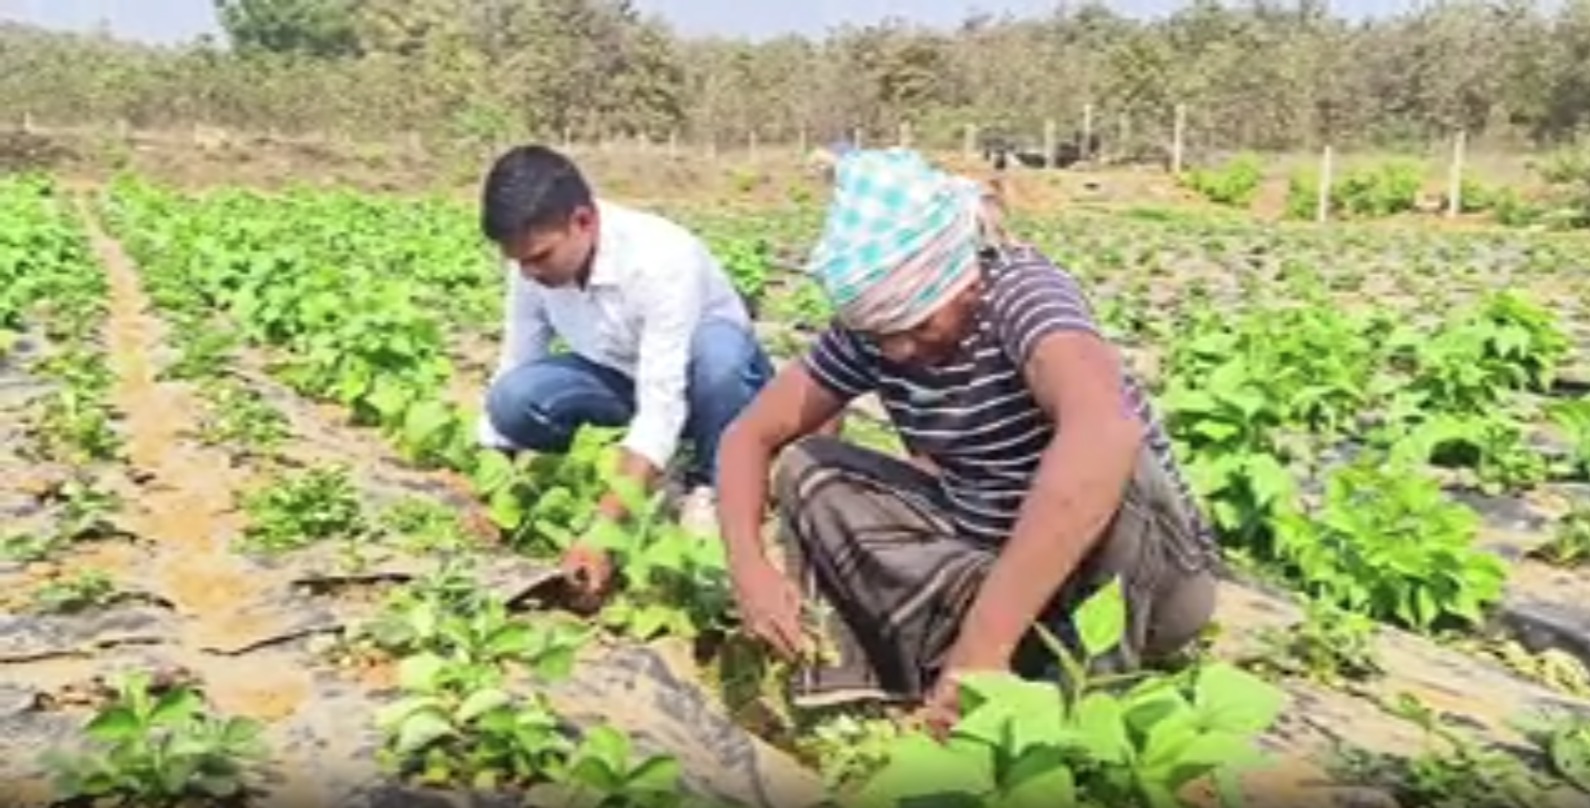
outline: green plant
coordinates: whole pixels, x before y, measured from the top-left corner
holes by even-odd
[[[1197,169],[1187,173],[1183,179],[1185,184],[1212,202],[1233,207],[1248,207],[1263,178],[1263,173],[1258,157],[1252,154],[1242,154],[1215,169]]]
[[[95,749],[76,755],[53,750],[44,757],[44,763],[53,773],[57,794],[65,800],[112,798],[136,805],[174,806],[196,798],[226,803],[241,799],[259,777],[265,753],[257,723],[241,718],[220,719],[204,714],[202,698],[193,690],[178,686],[158,694],[151,692],[148,675],[137,673],[122,677],[116,684],[117,699],[91,720],[84,729]]]
[[[584,427],[576,435],[568,452],[562,455],[522,455],[512,460],[494,451],[481,452],[471,478],[477,494],[486,503],[493,522],[509,534],[509,542],[519,550],[552,554],[560,551],[593,523],[595,501],[606,491],[606,482],[615,460],[614,445],[622,430]]]
[[[1409,466],[1367,453],[1328,475],[1323,503],[1313,517],[1294,509],[1278,518],[1278,552],[1304,590],[1343,608],[1425,631],[1447,622],[1473,625],[1482,621],[1485,609],[1500,598],[1507,568],[1500,559],[1473,546],[1479,518],[1466,507],[1446,500],[1439,486]]]
[[[885,718],[840,714],[818,723],[798,740],[801,749],[814,759],[827,787],[834,791],[842,791],[867,779],[887,763],[891,747],[899,740],[904,730],[897,724]]]
[[[1528,556],[1556,566],[1571,567],[1590,562],[1590,506],[1578,504],[1557,523],[1549,541],[1531,550]]]
[[[586,734],[554,771],[553,782],[531,789],[529,798],[532,804],[567,806],[571,808],[626,808],[635,804],[652,808],[678,808],[682,806],[707,804],[681,791],[679,786],[682,769],[678,761],[668,756],[637,756],[629,738],[611,727],[596,727]]]
[[[1050,641],[1065,674],[1063,684],[1020,680],[1008,674],[984,674],[962,680],[962,715],[944,744],[919,732],[908,733],[890,747],[887,763],[841,804],[866,808],[920,804],[1040,806],[1064,805],[1175,806],[1183,786],[1213,776],[1224,805],[1237,803],[1233,775],[1241,768],[1262,760],[1252,740],[1275,720],[1283,699],[1282,692],[1239,670],[1219,663],[1189,670],[1180,675],[1143,674],[1121,678],[1091,676],[1090,667],[1119,643],[1125,624],[1125,606],[1118,581],[1092,596],[1073,617],[1081,647],[1074,653]],[[1116,690],[1134,678],[1139,681],[1123,693]]]
[[[1590,793],[1590,722],[1582,716],[1543,716],[1517,722],[1528,738],[1534,742],[1547,757],[1554,772],[1580,791]]]
[[[114,600],[117,594],[115,584],[109,576],[99,570],[87,570],[69,577],[53,579],[33,592],[34,603],[40,611],[55,613],[71,613],[105,606]]]
[[[377,519],[377,528],[410,552],[427,553],[463,550],[471,545],[472,541],[456,511],[443,504],[424,498],[411,497],[398,500],[381,512]]]
[[[250,520],[243,533],[243,542],[249,549],[264,553],[280,553],[304,547],[321,540],[358,535],[365,530],[358,494],[344,466],[312,468],[300,473],[281,476],[262,488],[245,495],[242,505]]]
[[[1547,803],[1547,792],[1551,784],[1531,771],[1521,761],[1503,751],[1477,744],[1460,732],[1443,725],[1438,714],[1409,694],[1400,694],[1386,706],[1391,713],[1416,723],[1426,735],[1426,750],[1409,760],[1345,748],[1335,769],[1350,782],[1384,786],[1399,805],[1423,805],[1456,808],[1463,806],[1496,806],[1500,808],[1530,808]]]
[[[691,639],[708,630],[725,628],[732,603],[722,542],[713,537],[692,534],[666,516],[661,492],[648,496],[631,481],[609,473],[607,487],[621,497],[631,517],[622,524],[600,521],[590,530],[590,541],[611,554],[623,582],[619,593],[602,611],[603,624],[644,642],[662,634]]]
[[[1567,474],[1583,478],[1590,478],[1590,397],[1567,401],[1552,401],[1545,406],[1545,414],[1564,434],[1569,444],[1569,452]]]
[[[210,381],[201,388],[201,394],[208,405],[197,430],[199,438],[207,445],[227,447],[239,456],[267,456],[284,442],[289,432],[287,418],[255,393],[244,386],[224,381]]]
[[[379,711],[375,721],[388,737],[381,756],[386,764],[402,773],[415,773],[421,782],[438,785],[465,784],[478,789],[491,789],[506,785],[526,785],[544,778],[558,759],[567,754],[568,743],[543,695],[517,698],[504,688],[502,671],[487,661],[424,652],[401,660],[398,681],[406,696]]]
[[[1361,681],[1383,674],[1373,643],[1377,632],[1374,621],[1364,616],[1344,610],[1327,601],[1310,600],[1306,605],[1304,619],[1282,629],[1267,629],[1260,634],[1263,654],[1247,663],[1260,671],[1273,671],[1288,675],[1300,676],[1333,685],[1348,681]]]

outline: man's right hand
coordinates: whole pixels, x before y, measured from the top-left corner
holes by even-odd
[[[600,608],[611,588],[613,580],[613,570],[611,560],[606,552],[582,540],[573,544],[566,550],[560,562],[560,570],[573,589],[575,600],[570,604],[577,612],[593,612]]]
[[[806,653],[810,646],[801,621],[802,598],[796,585],[762,556],[738,562],[731,566],[731,576],[737,605],[744,629],[752,636],[767,644],[784,659],[793,661]]]

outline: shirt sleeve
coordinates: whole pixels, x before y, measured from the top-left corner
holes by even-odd
[[[642,314],[635,380],[636,411],[621,446],[649,460],[657,469],[664,469],[673,457],[688,416],[688,375],[693,337],[704,308],[704,279],[710,275],[709,257],[704,248],[692,241],[669,246],[653,253],[647,260],[653,262],[640,275],[634,291]]]
[[[818,339],[803,359],[804,364],[809,373],[824,387],[844,401],[848,401],[874,391],[878,385],[875,363],[871,361],[855,335],[837,325],[831,325]]]
[[[500,356],[488,384],[494,384],[510,371],[524,364],[544,357],[548,352],[553,331],[540,295],[519,276],[517,269],[511,263],[506,266],[505,319]],[[483,445],[509,449],[512,444],[493,427],[487,414],[483,413],[477,423],[477,440]]]
[[[993,317],[998,335],[1007,356],[1020,367],[1024,367],[1042,338],[1054,333],[1079,332],[1100,336],[1100,332],[1080,285],[1075,278],[1045,261],[1040,260],[1009,267],[996,284],[991,299]]]

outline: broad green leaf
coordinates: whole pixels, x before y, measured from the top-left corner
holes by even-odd
[[[477,456],[473,479],[474,486],[483,494],[493,494],[507,487],[513,480],[515,472],[512,462],[502,453],[492,450],[481,450]]]
[[[1089,597],[1076,611],[1073,619],[1085,653],[1091,659],[1099,658],[1117,646],[1124,636],[1127,618],[1126,604],[1120,579],[1116,577]]]
[[[646,759],[636,766],[628,773],[627,783],[629,791],[663,793],[679,790],[682,767],[678,760],[669,756],[654,756]]]
[[[1056,749],[1034,749],[1016,760],[1005,774],[1003,792],[997,802],[1000,808],[1052,808],[1074,805],[1076,796],[1074,777],[1062,754]]]
[[[1139,753],[1138,768],[1142,776],[1151,778],[1167,778],[1180,758],[1182,751],[1200,735],[1196,712],[1188,711],[1174,713],[1154,723],[1146,730],[1146,740]]]
[[[1227,664],[1216,662],[1199,671],[1195,687],[1195,705],[1200,715],[1200,724],[1207,729],[1243,734],[1256,734],[1268,729],[1278,716],[1285,699],[1284,692],[1251,674]]]
[[[1552,739],[1550,751],[1553,765],[1566,779],[1582,791],[1590,792],[1590,724],[1561,731]]]
[[[921,733],[911,733],[891,746],[888,763],[871,777],[847,804],[860,808],[895,808],[903,801],[914,798],[941,797],[948,803],[955,795],[972,798],[972,806],[994,791],[996,784],[992,748],[974,741],[953,742],[942,745]]]
[[[490,688],[472,692],[457,709],[456,718],[462,722],[469,722],[486,713],[508,705],[513,701],[511,695],[499,689]]]
[[[1174,789],[1211,771],[1225,767],[1242,768],[1261,762],[1262,757],[1247,736],[1220,731],[1210,731],[1201,734],[1181,749],[1167,785]]]
[[[143,730],[137,716],[127,707],[115,706],[103,711],[97,715],[87,724],[85,731],[89,736],[97,740],[112,742],[127,738]]]
[[[579,752],[580,756],[593,758],[602,762],[613,772],[618,773],[625,769],[629,753],[629,739],[621,732],[609,726],[600,726],[588,731],[582,740]]]
[[[398,677],[400,686],[406,690],[429,691],[434,689],[439,678],[447,664],[442,658],[434,654],[427,652],[404,658],[399,664]]]
[[[402,723],[396,748],[397,753],[405,755],[411,754],[428,746],[436,741],[454,734],[453,726],[446,717],[434,710],[423,710],[411,714]]]
[[[1128,736],[1121,705],[1114,697],[1102,692],[1095,692],[1087,695],[1078,703],[1073,718],[1073,727],[1077,734],[1076,741],[1097,761],[1113,764],[1125,763],[1133,750]]]
[[[378,728],[389,731],[397,729],[410,714],[424,710],[439,711],[443,708],[439,698],[432,696],[413,696],[382,706],[376,710],[374,721]]]
[[[599,794],[613,793],[622,787],[622,773],[600,758],[593,756],[576,757],[566,776],[569,782],[582,786]],[[595,803],[588,803],[594,807]]]
[[[961,685],[964,700],[969,705],[953,729],[956,735],[1006,749],[1013,755],[1020,755],[1034,745],[1054,745],[1062,736],[1064,716],[1062,695],[1058,688],[1049,683],[1025,680],[1008,673],[975,673],[962,676]]]
[[[179,687],[171,690],[159,697],[150,715],[150,723],[155,725],[170,726],[187,720],[202,708],[202,702],[198,694],[186,688]]]
[[[511,488],[504,488],[496,491],[490,496],[488,511],[492,521],[500,530],[512,530],[518,527],[524,519],[525,511],[523,504]]]

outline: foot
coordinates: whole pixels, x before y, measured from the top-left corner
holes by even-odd
[[[717,532],[715,491],[711,487],[699,485],[690,488],[678,502],[678,521],[688,531],[705,536],[716,536]]]

